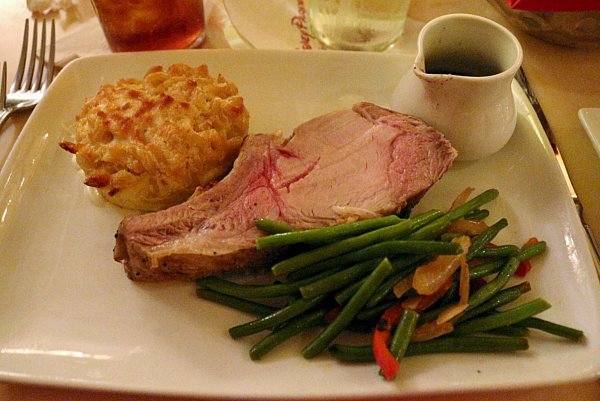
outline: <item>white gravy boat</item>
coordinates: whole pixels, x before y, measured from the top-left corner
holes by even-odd
[[[520,67],[523,55],[520,43],[508,29],[486,18],[467,14],[450,14],[432,20],[423,27],[418,37],[418,51],[413,68],[402,77],[392,97],[392,108],[400,112],[418,116],[445,134],[459,153],[458,160],[475,160],[494,153],[503,147],[511,137],[515,127],[517,114],[511,87],[512,79]]]

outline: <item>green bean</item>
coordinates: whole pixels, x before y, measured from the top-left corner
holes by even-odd
[[[408,236],[408,239],[413,240],[433,240],[439,237],[447,228],[452,221],[449,219],[448,215],[443,215],[437,219],[432,222],[413,232]]]
[[[481,304],[490,298],[504,287],[517,270],[519,262],[515,257],[509,259],[509,260],[504,267],[495,278],[477,290],[474,294],[469,297],[469,305],[468,309],[471,309]]]
[[[445,214],[443,212],[437,209],[431,209],[427,211],[419,214],[409,219],[414,222],[414,226],[413,230],[417,230],[434,221]],[[397,238],[391,238],[394,239],[399,239]]]
[[[203,278],[197,279],[197,284],[203,288],[210,289],[217,292],[242,298],[247,298],[251,299],[258,298],[270,298],[292,294],[297,292],[299,287],[296,283],[292,284],[268,284],[264,285],[250,284],[240,284],[216,277],[205,277]]]
[[[506,260],[501,259],[491,261],[479,264],[470,268],[470,279],[481,278],[498,272],[506,264]],[[520,262],[530,259],[546,251],[547,245],[545,241],[539,241],[539,242],[520,249],[520,250],[514,257]]]
[[[540,318],[535,317],[531,317],[516,323],[515,325],[521,327],[531,328],[539,330],[574,341],[581,341],[584,337],[584,332],[580,330],[548,321]]]
[[[279,221],[271,220],[263,218],[258,218],[254,220],[255,226],[260,230],[266,232],[270,234],[275,234],[291,232],[298,231],[295,227]]]
[[[499,259],[479,264],[470,268],[470,279],[481,278],[498,272],[505,265],[506,261],[502,259]],[[547,246],[545,241],[539,241],[539,242],[520,249],[518,253],[515,256],[519,262],[522,262],[530,259],[542,253],[546,250]]]
[[[411,239],[435,239],[439,237],[453,221],[462,217],[473,210],[478,208],[484,204],[490,202],[498,196],[499,192],[495,189],[489,189],[471,199],[455,209],[448,212],[430,223],[410,234],[408,238]]]
[[[498,272],[505,264],[505,260],[495,260],[479,264],[470,268],[470,279],[481,278]],[[530,259],[542,253],[546,250],[547,246],[545,241],[540,241],[536,243],[520,249],[518,253],[515,256],[519,262],[522,262]]]
[[[430,211],[411,219],[402,221],[394,225],[378,229],[319,247],[291,257],[279,262],[272,266],[272,272],[277,276],[289,273],[323,260],[335,257],[376,243],[405,237],[414,229],[425,221],[429,221],[433,216],[439,215],[440,211]]]
[[[519,254],[520,248],[515,245],[501,245],[497,246],[491,246],[483,247],[473,254],[472,258],[506,258],[515,256]]]
[[[325,271],[299,280],[282,283],[262,284],[240,284],[216,277],[209,277],[201,278],[196,280],[198,285],[204,288],[212,289],[214,291],[246,299],[272,298],[284,296],[298,295],[301,287],[316,281],[321,280],[341,270],[345,267],[341,265]]]
[[[387,257],[372,272],[358,290],[329,325],[303,349],[302,353],[305,358],[312,358],[321,353],[350,323],[358,312],[368,300],[377,286],[390,274],[393,268]]]
[[[520,253],[516,256],[520,263],[521,262],[530,259],[543,253],[547,249],[547,245],[545,241],[540,241],[530,245],[526,247],[521,248]]]
[[[428,259],[428,257],[424,257],[420,255],[415,255],[415,256],[392,261],[392,264],[394,268],[394,272],[379,286],[369,301],[368,301],[366,306],[370,308],[375,306],[387,296],[392,291],[394,286],[401,280],[409,275]]]
[[[418,263],[413,264],[413,259],[399,259],[394,260],[391,262],[395,272],[392,274],[396,275],[396,280],[394,283],[398,281],[399,276],[405,277],[404,269],[408,269],[408,274],[416,269],[419,265]],[[344,305],[352,296],[362,284],[362,280],[360,280],[340,290],[334,297],[335,301],[340,305]],[[387,289],[384,287],[390,287],[390,283],[389,280],[394,278],[390,275],[376,290],[372,297],[372,299],[377,296],[380,301],[386,295],[380,292]],[[392,290],[393,286],[392,284],[391,287],[387,290]],[[372,304],[368,306],[374,306],[374,302]],[[371,302],[370,298],[369,302]]]
[[[404,310],[404,312],[402,317],[398,323],[389,346],[391,352],[398,361],[405,355],[417,322],[419,317],[418,313],[412,310]]]
[[[269,315],[275,312],[278,308],[258,303],[244,299],[221,293],[207,289],[198,288],[196,291],[198,297],[214,302],[245,312],[261,317]]]
[[[254,334],[264,330],[271,329],[316,306],[319,305],[325,301],[325,296],[321,296],[310,299],[299,298],[286,306],[278,310],[271,314],[241,325],[235,326],[229,329],[229,333],[232,338],[237,338]]]
[[[470,268],[470,279],[481,278],[498,272],[505,264],[507,260],[501,259],[479,264]],[[536,243],[520,249],[518,253],[514,256],[518,262],[522,262],[528,260],[545,252],[547,245],[545,241],[540,241]]]
[[[550,304],[542,298],[538,298],[534,300],[505,311],[482,317],[469,320],[455,326],[453,334],[458,335],[469,334],[491,330],[500,327],[512,325],[522,320],[542,312],[550,307]]]
[[[464,219],[469,220],[478,221],[483,220],[489,216],[489,211],[490,210],[477,208],[469,212],[464,215]]]
[[[528,349],[528,343],[527,339],[520,337],[473,336],[460,337],[446,336],[422,342],[413,342],[408,345],[405,356],[414,356],[435,353],[463,353],[506,352],[519,351]],[[367,345],[357,346],[353,345],[334,344],[329,350],[335,358],[342,361],[351,362],[375,362],[371,345]]]
[[[447,212],[447,216],[449,216],[449,219],[453,221],[463,217],[468,213],[493,200],[496,199],[500,192],[496,189],[488,189],[459,206],[451,211]]]
[[[335,266],[344,265],[355,263],[370,259],[396,256],[400,254],[405,255],[420,255],[416,257],[422,257],[423,254],[429,255],[444,254],[453,254],[461,252],[458,244],[441,243],[436,241],[414,241],[398,240],[396,241],[386,241],[371,245],[364,248],[335,257],[318,262],[289,274],[288,277],[291,280],[301,279],[321,271],[329,269]]]
[[[367,278],[365,277],[353,283],[342,289],[334,295],[334,299],[338,305],[345,305],[352,297],[364,282]]]
[[[262,249],[302,243],[313,244],[322,244],[348,237],[348,236],[361,234],[365,232],[399,223],[401,219],[395,215],[380,217],[326,227],[313,229],[285,232],[267,236],[259,237],[256,241],[257,249]]]
[[[481,278],[494,274],[500,271],[506,264],[507,260],[505,259],[500,259],[478,264],[469,268],[469,276],[470,280]]]
[[[467,260],[472,259],[481,249],[485,248],[500,231],[508,225],[508,221],[504,218],[503,218],[498,221],[490,226],[484,231],[480,234],[473,237],[471,245],[467,254]]]
[[[251,360],[258,360],[260,359],[278,345],[284,342],[288,339],[296,335],[309,328],[317,326],[323,322],[328,309],[326,308],[320,308],[318,309],[309,311],[297,316],[290,320],[281,327],[273,331],[263,338],[250,349],[249,353]]]
[[[458,322],[465,321],[474,317],[495,309],[501,306],[509,304],[531,289],[529,282],[522,282],[520,284],[501,290],[484,302],[475,307],[468,309],[458,320]]]
[[[379,258],[388,257],[388,258],[399,255],[410,255],[414,254],[419,255],[458,254],[461,250],[460,246],[455,243],[445,243],[437,241],[414,241],[399,240],[395,241],[386,241],[372,245],[356,251],[345,254],[335,258],[325,260],[302,269],[293,273],[301,273],[305,271],[315,272],[328,269],[341,264],[347,264],[360,262]],[[300,277],[305,277],[306,273],[300,275]],[[292,276],[297,278],[299,276]]]
[[[203,288],[211,289],[211,290],[225,294],[247,299],[264,298],[271,298],[293,294],[298,292],[300,286],[304,283],[310,282],[310,279],[302,282],[288,283],[264,284],[240,284],[216,277],[204,277],[197,280],[197,284]]]
[[[339,361],[357,363],[370,363],[375,362],[375,358],[373,354],[373,349],[371,345],[357,345],[337,344],[333,344],[329,349],[330,354]]]
[[[347,267],[353,263],[346,263],[342,260],[338,263],[336,263],[336,259],[341,258],[345,255],[340,256],[329,259],[306,266],[298,270],[293,271],[286,275],[285,282],[292,282],[302,280],[329,270],[336,267]]]
[[[499,327],[495,329],[489,330],[485,333],[491,334],[512,337],[523,337],[529,334],[529,330],[524,327],[519,327],[515,325],[510,325],[512,326],[507,326]]]
[[[449,242],[458,237],[464,236],[464,234],[460,233],[445,232],[441,234],[439,238],[440,241]]]
[[[528,349],[528,342],[525,338],[517,337],[470,336],[462,337],[448,336],[434,339],[428,341],[411,343],[407,349],[406,356],[419,355],[433,353],[469,353],[474,352],[478,353],[491,352],[506,352],[524,350]]]
[[[433,255],[453,255],[460,254],[462,250],[459,244],[427,240],[397,240],[393,241],[387,241],[371,246],[370,248],[378,247],[382,249],[383,255],[388,255],[392,256],[400,254]]]
[[[320,280],[312,282],[300,287],[299,290],[304,298],[311,298],[319,295],[328,293],[344,287],[354,282],[358,279],[365,276],[374,269],[375,269],[380,262],[380,260],[368,260],[359,263],[333,274],[327,276]]]
[[[362,252],[366,253],[365,258],[388,256],[391,257],[399,254],[424,255],[453,255],[461,253],[461,248],[459,244],[436,241],[412,240],[396,240],[394,241],[385,241],[365,248],[354,253]]]

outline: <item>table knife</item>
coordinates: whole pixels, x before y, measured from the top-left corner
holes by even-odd
[[[521,67],[514,78],[523,90],[528,100],[531,104],[538,118],[555,155],[559,167],[568,187],[582,225],[587,235],[591,247],[595,254],[596,268],[600,276],[600,268],[599,264],[600,256],[600,248],[594,237],[590,227],[584,217],[583,206],[575,191],[558,147],[552,130],[547,120],[543,110],[529,84],[525,74]]]

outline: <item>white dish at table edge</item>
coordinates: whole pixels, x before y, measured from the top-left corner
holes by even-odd
[[[432,355],[405,359],[400,377],[393,384],[382,381],[374,365],[343,365],[326,356],[308,362],[298,354],[308,337],[303,336],[278,349],[259,363],[250,361],[247,352],[254,339],[231,340],[226,329],[249,319],[247,315],[195,298],[193,283],[133,283],[127,279],[121,266],[112,260],[113,235],[124,211],[92,200],[85,190],[74,162],[56,143],[69,135],[68,126],[86,98],[93,95],[101,84],[125,77],[141,77],[150,65],[175,63],[208,64],[211,75],[220,73],[237,84],[251,114],[251,132],[287,132],[308,118],[366,99],[386,107],[397,80],[412,64],[412,57],[396,53],[374,54],[331,52],[193,50],[101,56],[77,60],[63,70],[28,121],[0,175],[5,188],[0,197],[0,252],[3,256],[0,271],[0,380],[107,390],[228,398],[311,398],[384,397],[464,391],[519,388],[592,379],[600,374],[600,329],[598,320],[589,318],[600,315],[600,288],[586,240],[567,188],[537,118],[518,86],[513,85],[519,114],[516,132],[506,147],[494,155],[476,162],[459,162],[426,194],[417,209],[444,208],[466,186],[473,186],[479,192],[491,187],[500,189],[500,196],[490,207],[490,221],[506,216],[510,224],[497,241],[519,243],[534,235],[549,242],[548,253],[535,262],[535,268],[528,277],[534,289],[525,298],[542,296],[554,306],[541,317],[584,330],[588,339],[581,345],[534,334],[527,352],[504,355]]]

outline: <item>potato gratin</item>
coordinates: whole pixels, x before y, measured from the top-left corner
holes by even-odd
[[[142,79],[121,79],[115,84],[104,84],[95,96],[86,101],[75,123],[75,142],[64,141],[59,146],[76,155],[76,161],[85,174],[85,185],[97,188],[104,198],[121,207],[146,211],[158,210],[180,203],[188,198],[198,186],[204,186],[222,177],[228,172],[237,156],[243,139],[248,133],[249,115],[236,86],[220,75],[211,77],[205,64],[195,68],[182,64],[175,64],[164,70],[161,66],[150,69]]]

